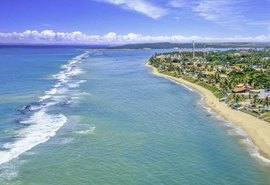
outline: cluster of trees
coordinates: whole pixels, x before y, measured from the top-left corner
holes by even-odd
[[[169,57],[165,59],[165,62],[157,58],[158,55],[170,56],[179,55],[179,52],[167,52],[169,53],[156,54],[150,58],[150,64],[156,67],[161,69],[165,69],[169,71],[174,71],[178,74],[181,74],[185,69],[194,74],[197,73],[197,78],[203,78],[203,74],[202,71],[214,71],[214,67],[218,65],[223,67],[223,68],[215,70],[215,75],[209,75],[207,79],[209,83],[218,84],[226,91],[229,91],[238,84],[242,83],[244,84],[248,84],[255,89],[259,89],[262,88],[266,89],[270,89],[270,50],[246,50],[242,51],[236,50],[229,50],[227,51],[210,51],[206,57],[206,62],[203,64],[197,64],[197,66],[192,65],[192,62],[187,58],[191,56],[191,52],[181,52],[182,58],[177,60]],[[228,69],[233,66],[237,66],[243,70],[230,70]],[[205,56],[203,52],[196,52],[196,56],[200,55],[201,57]],[[220,75],[225,73],[229,78],[221,78]],[[260,70],[252,68],[254,65],[260,66]],[[179,63],[181,67],[173,65],[173,63]]]
[[[265,68],[269,67],[270,59],[270,51],[269,49],[257,50],[252,49],[248,50],[244,50],[242,51],[237,50],[219,51],[210,51],[206,57],[207,61],[211,62],[217,62],[226,65],[237,65],[243,67],[249,68],[254,65],[259,65],[263,67],[261,68]]]

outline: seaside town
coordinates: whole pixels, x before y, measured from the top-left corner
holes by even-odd
[[[197,50],[195,51],[193,42],[193,49],[184,51],[171,51],[173,52],[155,54],[148,60],[148,64],[156,68],[160,73],[189,81],[205,88],[209,90],[218,98],[220,102],[224,102],[233,109],[247,113],[265,121],[270,122],[270,49],[239,49],[219,51],[209,51]]]

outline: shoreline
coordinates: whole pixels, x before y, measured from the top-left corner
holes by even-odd
[[[152,69],[152,74],[161,77],[169,79],[184,85],[199,93],[204,97],[203,100],[204,104],[214,110],[214,112],[223,117],[228,121],[233,124],[237,126],[247,133],[248,137],[249,137],[256,147],[258,147],[258,151],[260,155],[268,160],[270,159],[270,124],[267,122],[250,115],[243,112],[231,109],[227,104],[223,102],[219,102],[219,99],[215,97],[212,92],[198,85],[192,83],[183,79],[174,77],[164,74],[158,72],[157,68],[148,64],[148,62],[144,65]]]

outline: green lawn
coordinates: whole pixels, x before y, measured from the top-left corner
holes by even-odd
[[[175,73],[174,72],[164,71],[162,72],[160,72],[160,73],[174,77],[175,77]]]
[[[192,77],[188,76],[184,76],[183,79],[195,84],[196,84],[205,88],[206,89],[207,89],[213,93],[217,98],[223,98],[224,96],[224,94],[220,93],[219,88],[216,87],[208,84],[197,79],[195,79]]]

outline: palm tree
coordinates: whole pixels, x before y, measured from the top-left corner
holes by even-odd
[[[270,101],[269,102],[269,97],[266,97],[264,101],[264,105],[268,107],[269,107]]]
[[[258,95],[254,95],[253,98],[253,103],[256,107],[256,103],[258,102]]]
[[[234,102],[236,105],[240,100],[241,99],[240,95],[236,94],[233,94]]]

